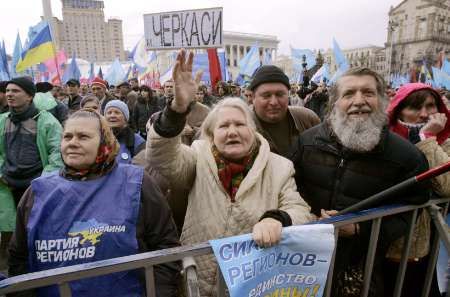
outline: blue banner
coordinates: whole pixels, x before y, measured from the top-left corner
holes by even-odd
[[[249,234],[214,240],[210,242],[228,288],[231,297],[288,296],[322,296],[326,281],[332,255],[335,246],[333,225],[327,224],[319,224],[315,225],[305,225],[288,227],[283,229],[281,243],[271,248],[259,248]]]

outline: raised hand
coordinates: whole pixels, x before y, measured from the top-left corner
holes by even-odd
[[[446,125],[447,120],[448,120],[445,114],[443,113],[436,113],[429,116],[429,120],[426,125],[422,128],[420,132],[423,133],[429,133],[435,135],[436,135],[444,129]]]
[[[194,53],[190,52],[186,61],[186,49],[181,49],[178,53],[172,76],[174,81],[175,89],[174,99],[171,105],[171,109],[179,113],[185,113],[187,110],[191,102],[195,100],[195,94],[196,94],[201,77],[202,73],[201,71],[197,72],[193,80],[192,73],[192,68]]]

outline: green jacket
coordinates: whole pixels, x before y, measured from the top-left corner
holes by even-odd
[[[36,115],[37,121],[37,133],[36,138],[40,157],[43,167],[43,172],[50,172],[59,169],[63,167],[60,150],[60,146],[62,131],[62,127],[56,118],[47,111],[40,111],[38,115]],[[0,182],[0,231],[13,231],[15,219],[15,208],[12,195],[7,186]],[[5,125],[9,112],[0,114],[0,177],[2,177],[3,168],[5,160]]]
[[[43,172],[50,172],[59,169],[63,167],[60,150],[60,146],[62,131],[62,127],[56,118],[47,111],[41,111],[34,117],[37,118],[37,136],[36,134],[38,148],[43,167]],[[2,169],[5,161],[5,140],[4,136],[5,132],[5,125],[9,112],[0,114],[0,169]],[[2,172],[0,172],[0,177],[2,176]]]

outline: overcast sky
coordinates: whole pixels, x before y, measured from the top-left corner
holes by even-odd
[[[382,46],[386,42],[388,14],[390,7],[398,5],[402,0],[273,0],[269,1],[239,0],[105,0],[105,18],[117,17],[123,20],[123,28],[125,49],[131,49],[144,32],[143,21],[143,14],[170,11],[214,7],[223,7],[223,20],[224,30],[231,31],[276,35],[280,41],[279,48],[279,53],[289,54],[289,45],[295,48],[326,49],[330,47],[334,36],[342,48],[355,47],[370,44]],[[38,23],[43,12],[41,0],[14,0],[12,1],[2,1],[2,8],[0,12],[0,37],[5,40],[7,52],[11,53],[18,30],[24,43],[29,26]],[[61,19],[61,9],[62,5],[60,0],[52,0],[52,10],[54,15]]]

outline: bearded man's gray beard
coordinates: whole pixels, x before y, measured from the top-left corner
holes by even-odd
[[[330,124],[333,131],[343,146],[353,151],[360,152],[367,152],[372,150],[380,141],[383,128],[387,122],[387,117],[383,112],[379,110],[372,113],[370,115],[367,119],[361,118],[351,118],[345,113],[341,112],[338,108],[334,107],[329,117]]]

